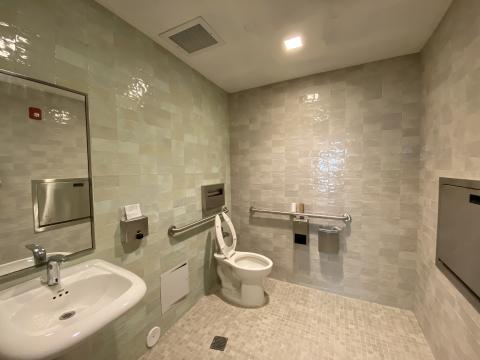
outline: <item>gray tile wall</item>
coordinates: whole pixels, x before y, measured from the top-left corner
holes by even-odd
[[[0,67],[12,71],[88,93],[90,109],[96,249],[93,253],[78,259],[101,258],[124,267],[138,274],[146,281],[148,289],[145,298],[126,314],[93,337],[92,352],[88,359],[135,359],[145,352],[145,337],[149,328],[160,323],[164,331],[196,302],[210,285],[215,273],[210,255],[214,239],[208,231],[194,233],[180,241],[169,239],[166,232],[170,224],[180,225],[201,217],[200,188],[202,184],[226,182],[229,194],[229,147],[227,97],[224,92],[142,34],[91,0],[24,0],[18,1],[0,0]],[[160,274],[187,258],[190,265],[190,295],[162,316],[160,301]],[[149,217],[150,234],[137,249],[126,249],[121,246],[119,230],[120,206],[138,202]],[[24,279],[8,279],[0,282],[0,289]]]
[[[231,164],[233,220],[237,228],[240,249],[256,252],[269,256],[274,262],[272,277],[385,304],[408,308],[412,307],[416,263],[416,237],[418,210],[418,192],[421,104],[420,63],[417,54],[284,82],[233,94],[229,99],[231,128]],[[294,200],[306,203],[306,211],[328,213],[350,212],[354,220],[349,231],[344,231],[340,253],[335,255],[317,252],[316,226],[311,227],[310,246],[293,245],[291,223],[285,218],[264,220],[248,217],[250,205],[287,211]]]
[[[425,115],[422,130],[422,166],[420,186],[421,219],[419,229],[418,254],[418,286],[416,291],[415,312],[435,355],[438,360],[456,359],[475,360],[480,358],[480,315],[463,297],[434,265],[436,242],[436,235],[438,200],[438,177],[447,177],[473,179],[480,179],[480,2],[476,0],[456,0],[453,4],[446,16],[422,53],[425,111]]]

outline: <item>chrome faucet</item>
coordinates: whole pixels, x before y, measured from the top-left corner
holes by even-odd
[[[44,264],[47,260],[47,253],[45,249],[41,246],[36,244],[29,244],[25,246],[26,248],[32,251],[35,264],[35,265],[39,265]]]
[[[61,264],[67,260],[67,256],[57,254],[52,256],[48,257],[47,264],[47,270],[46,279],[42,280],[49,286],[59,285],[61,279],[60,274],[60,270]]]

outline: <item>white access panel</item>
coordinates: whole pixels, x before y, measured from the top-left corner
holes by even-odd
[[[175,303],[184,297],[189,293],[189,282],[188,261],[180,264],[169,270],[161,275],[161,297],[162,313],[164,313]]]

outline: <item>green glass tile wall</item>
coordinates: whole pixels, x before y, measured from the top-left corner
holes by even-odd
[[[476,0],[455,0],[430,41],[422,52],[425,115],[422,125],[422,163],[420,179],[420,216],[418,238],[417,268],[418,280],[415,295],[415,313],[437,360],[448,360],[452,359],[473,360],[480,358],[480,314],[435,266],[435,257],[438,208],[438,177],[473,179],[480,179],[480,2]]]
[[[345,295],[403,308],[412,308],[415,279],[416,242],[421,110],[421,91],[419,55],[411,55],[278,83],[237,93],[230,96],[232,192],[233,219],[238,229],[239,247],[268,256],[275,263],[271,277],[319,288]],[[259,220],[260,216],[249,218],[249,206],[288,210],[290,202],[304,202],[306,212],[341,214],[348,210],[353,217],[350,234],[344,230],[340,244],[340,252],[332,254],[318,251],[318,225],[326,221],[312,220],[309,246],[294,245],[291,223],[288,219]]]
[[[86,92],[89,96],[94,196],[96,251],[75,261],[99,258],[121,265],[141,276],[147,282],[148,290],[142,302],[94,337],[90,359],[137,359],[145,350],[145,337],[148,329],[157,323],[166,329],[191,307],[214,281],[215,273],[210,256],[214,238],[207,229],[179,241],[169,239],[166,232],[169,225],[186,223],[201,216],[200,188],[202,184],[225,182],[229,191],[229,150],[227,94],[135,29],[91,0],[41,0],[19,1],[1,0],[0,5],[0,68]],[[190,295],[165,314],[161,315],[160,292],[160,274],[187,258],[190,265]],[[138,202],[149,217],[150,234],[138,249],[125,249],[121,244],[119,230],[120,206]],[[2,288],[24,279],[10,278],[0,284]]]

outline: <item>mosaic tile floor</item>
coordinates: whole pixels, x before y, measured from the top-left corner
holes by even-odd
[[[412,312],[349,298],[276,280],[266,279],[266,290],[270,297],[269,304],[259,309],[243,309],[227,304],[215,295],[205,296],[159,340],[158,345],[144,355],[140,360],[181,359],[287,359],[317,359],[321,360],[358,359],[419,359],[424,360],[433,359],[430,349]],[[216,335],[229,338],[225,351],[211,350],[210,345]]]

